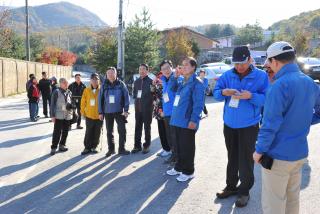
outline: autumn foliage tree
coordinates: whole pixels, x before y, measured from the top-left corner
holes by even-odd
[[[68,51],[62,51],[58,59],[58,64],[60,65],[67,66],[71,66],[76,63],[77,58],[76,54],[73,53]]]
[[[45,50],[42,54],[40,61],[40,62],[50,64],[56,64],[60,65],[69,66],[73,65],[76,61],[77,57],[74,53],[67,51],[63,51],[58,48],[54,47],[49,47],[45,49]]]
[[[194,56],[192,49],[193,48],[192,44],[189,39],[186,31],[184,30],[177,32],[173,31],[169,32],[167,36],[166,37],[165,52],[166,50],[166,58],[171,59],[174,65],[178,65],[185,57],[190,56]]]

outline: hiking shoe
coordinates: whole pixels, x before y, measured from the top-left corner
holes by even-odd
[[[143,154],[146,154],[150,152],[150,148],[148,147],[144,147],[142,151]]]
[[[59,150],[60,152],[64,152],[68,151],[68,148],[63,145],[61,145],[60,147],[59,145]]]
[[[250,195],[244,196],[246,195],[239,195],[238,198],[235,203],[236,207],[241,208],[247,206],[248,202],[250,198]]]
[[[122,149],[118,151],[118,154],[121,155],[129,155],[130,153],[131,152],[125,149]]]
[[[107,158],[116,153],[115,152],[114,150],[110,150],[106,153],[105,157]]]
[[[231,189],[227,187],[221,192],[217,193],[216,194],[217,198],[222,199],[224,199],[234,195],[237,195],[238,194],[238,190],[236,189]]]
[[[179,175],[182,173],[178,171],[176,171],[173,167],[172,169],[167,171],[166,174],[170,176],[174,176]]]
[[[50,155],[52,156],[55,155],[56,151],[56,149],[51,149]]]
[[[95,154],[99,153],[97,149],[96,148],[92,148],[94,149],[91,149],[91,151],[94,155]]]
[[[84,149],[81,153],[81,155],[86,155],[90,153],[91,151],[88,149]]]
[[[181,173],[183,174],[181,174],[175,179],[179,182],[185,182],[194,178],[194,177],[193,173],[192,175],[188,175]]]
[[[137,153],[143,150],[140,148],[135,148],[130,152],[133,154]]]

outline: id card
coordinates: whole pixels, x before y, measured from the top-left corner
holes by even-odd
[[[174,102],[174,106],[178,106],[180,98],[180,95],[176,95],[175,98]]]
[[[95,99],[90,99],[90,106],[95,106]]]
[[[66,105],[64,103],[61,107],[62,111],[66,111]]]
[[[236,108],[238,108],[239,104],[239,101],[241,100],[234,98],[232,95],[230,102],[229,103],[229,107]]]
[[[166,94],[163,94],[163,99],[165,103],[169,102],[169,98],[168,93],[164,93]]]
[[[137,98],[141,98],[142,96],[142,90],[138,90],[137,97]]]
[[[114,104],[115,102],[115,96],[113,95],[109,95],[109,102],[110,104]]]

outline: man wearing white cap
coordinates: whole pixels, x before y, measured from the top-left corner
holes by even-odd
[[[312,79],[302,73],[295,61],[296,57],[294,48],[288,42],[276,42],[269,47],[267,51],[267,57],[270,67],[275,72],[274,82],[268,91],[264,108],[264,116],[262,126],[259,133],[255,153],[252,155],[256,163],[261,163],[262,167],[262,206],[264,214],[286,214],[299,214],[299,196],[301,180],[301,169],[308,155],[308,149],[307,138],[312,120],[314,108],[318,101],[319,93],[319,89]]]

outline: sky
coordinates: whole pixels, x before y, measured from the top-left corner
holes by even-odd
[[[215,0],[142,0],[124,0],[124,18],[126,23],[130,22],[137,13],[141,13],[142,8],[145,7],[150,11],[152,19],[158,29],[163,29],[185,25],[192,26],[207,24],[232,24],[238,27],[259,22],[263,28],[267,28],[275,22],[292,17],[301,13],[313,10],[320,9],[320,0],[295,0],[269,0],[265,1],[249,0],[223,0],[219,1]],[[106,23],[111,26],[116,26],[119,12],[119,0],[64,0],[85,8],[99,16]],[[24,6],[26,0],[0,0],[0,5],[13,6]],[[29,0],[29,6],[41,5],[60,1],[54,0]]]

